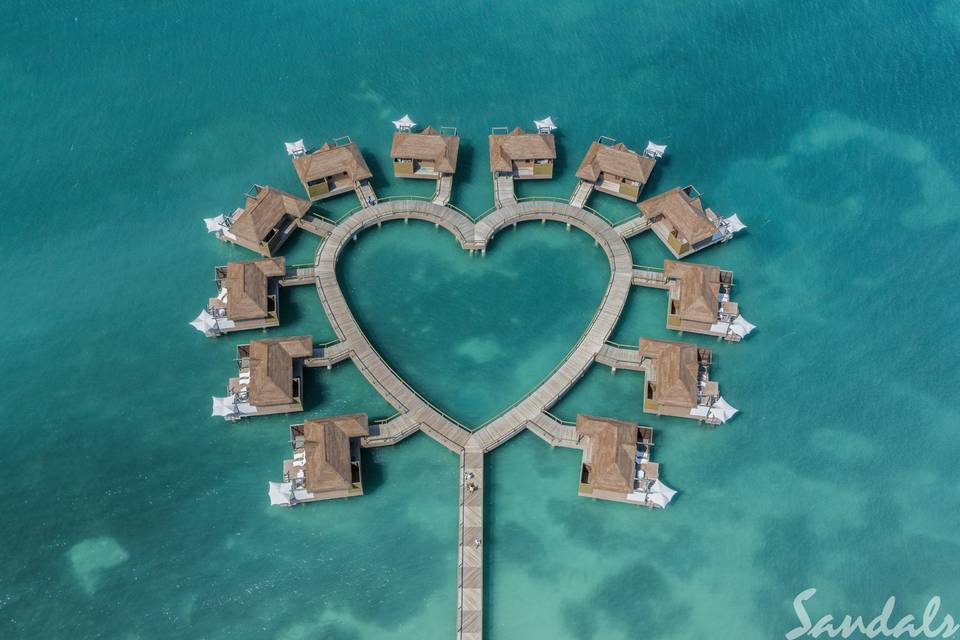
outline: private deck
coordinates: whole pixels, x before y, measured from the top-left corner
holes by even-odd
[[[614,226],[583,206],[595,186],[580,181],[569,202],[516,200],[513,173],[494,175],[495,208],[477,221],[448,206],[453,177],[440,177],[433,200],[378,200],[367,179],[359,180],[352,185],[362,206],[337,223],[310,212],[296,221],[298,226],[322,238],[313,264],[289,266],[278,280],[280,288],[313,283],[338,340],[295,354],[290,371],[276,379],[286,388],[282,398],[254,405],[249,354],[238,352],[239,376],[230,380],[229,389],[240,415],[280,413],[302,410],[302,369],[331,367],[348,359],[397,413],[387,419],[371,422],[367,434],[357,437],[362,448],[394,445],[420,430],[460,457],[460,479],[458,555],[457,633],[458,640],[482,640],[483,600],[483,456],[525,429],[551,445],[584,450],[589,444],[573,422],[563,421],[549,411],[584,375],[595,362],[616,369],[642,371],[655,382],[657,375],[637,348],[608,342],[633,285],[669,289],[670,285],[662,270],[635,266],[626,239],[650,229],[653,223],[642,215]],[[539,386],[492,420],[472,430],[428,402],[383,360],[361,329],[349,308],[337,278],[336,265],[340,252],[362,232],[390,221],[412,219],[427,221],[450,232],[464,250],[484,252],[500,230],[526,221],[560,222],[590,235],[608,258],[611,276],[599,308],[575,346]],[[593,465],[590,449],[583,459]],[[635,447],[653,444],[640,439]]]

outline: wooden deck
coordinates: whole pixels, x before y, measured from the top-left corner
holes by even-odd
[[[377,197],[369,181],[367,180],[362,180],[355,183],[355,192],[362,207],[366,208],[367,207],[375,206],[377,202]]]
[[[594,185],[588,182],[581,180],[579,180],[575,189],[571,196],[569,201],[572,206],[583,208],[588,200],[594,189]]]
[[[623,369],[637,371],[645,371],[641,362],[638,348],[631,348],[620,345],[615,345],[611,343],[606,343],[597,354],[595,359],[598,364],[602,364],[610,367],[615,371],[618,369]]]
[[[347,343],[343,342],[338,342],[314,348],[313,356],[308,358],[304,359],[304,366],[314,368],[325,367],[329,368],[336,364],[349,358],[350,352]]]
[[[476,222],[448,207],[421,200],[393,200],[365,206],[337,223],[317,251],[313,270],[321,304],[340,342],[320,348],[304,363],[308,366],[328,366],[349,357],[365,378],[396,411],[396,416],[370,425],[371,433],[361,443],[366,447],[391,446],[419,430],[461,457],[460,529],[458,559],[457,636],[459,640],[482,640],[483,568],[483,455],[527,428],[553,446],[581,447],[574,428],[546,413],[602,356],[615,356],[607,342],[619,318],[636,275],[625,236],[600,217],[584,209],[560,202],[548,201],[515,202],[512,195],[512,179],[507,176],[511,188],[510,197],[498,200],[501,206]],[[486,424],[472,431],[429,403],[392,370],[367,339],[348,306],[335,273],[339,254],[360,232],[392,220],[412,219],[425,220],[449,231],[464,249],[484,251],[500,230],[523,221],[558,221],[589,234],[608,257],[611,275],[599,308],[580,339],[554,371],[534,390]],[[470,480],[478,487],[472,492],[468,487]],[[631,358],[637,363],[636,350]]]
[[[483,524],[484,491],[483,486],[483,452],[475,446],[468,446],[460,456],[460,475],[458,549],[457,640],[481,640],[482,636],[484,531]]]
[[[644,267],[635,267],[633,271],[632,284],[636,286],[642,286],[667,290],[670,286],[662,269],[655,269]]]
[[[514,204],[518,201],[515,194],[514,177],[509,175],[495,175],[493,179],[494,195],[495,206],[499,208]]]
[[[653,226],[648,219],[642,216],[637,216],[616,225],[615,229],[625,240],[648,230]]]
[[[437,187],[432,200],[433,203],[439,205],[444,206],[448,204],[450,200],[452,192],[453,178],[453,174],[442,174],[437,180]]]
[[[287,268],[284,276],[279,281],[280,286],[284,287],[305,285],[310,284],[314,284],[316,280],[315,273],[315,268],[312,266],[306,266],[296,265]]]

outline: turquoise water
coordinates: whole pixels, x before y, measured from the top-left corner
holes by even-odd
[[[290,510],[267,507],[265,481],[279,478],[289,418],[269,417],[229,426],[208,413],[231,371],[234,345],[259,333],[208,341],[187,325],[213,290],[212,267],[250,254],[204,236],[200,217],[234,209],[253,181],[299,191],[280,142],[305,137],[310,144],[347,133],[362,145],[380,195],[424,194],[430,187],[388,177],[389,120],[408,111],[418,122],[458,126],[464,139],[453,202],[477,214],[491,205],[485,136],[489,125],[524,125],[549,113],[560,123],[558,172],[552,181],[518,186],[520,195],[568,196],[577,162],[590,140],[604,133],[640,147],[648,138],[671,145],[648,193],[693,182],[718,212],[738,211],[751,230],[694,258],[736,271],[736,300],[760,330],[743,344],[714,346],[721,390],[743,413],[717,430],[640,413],[641,375],[594,368],[554,410],[565,419],[585,410],[654,426],[663,478],[682,492],[667,511],[650,512],[576,497],[578,455],[523,434],[488,456],[486,635],[489,639],[777,638],[796,625],[790,602],[801,589],[817,587],[812,612],[875,616],[888,596],[898,596],[898,612],[919,614],[931,595],[960,615],[960,568],[956,306],[960,140],[955,115],[960,16],[956,3],[716,2],[557,4],[360,4],[142,3],[18,3],[8,8],[0,42],[3,221],[0,336],[0,638],[449,638],[454,634],[457,459],[425,436],[364,454],[365,497]],[[393,223],[367,233],[343,256],[344,289],[379,349],[432,400],[464,421],[480,423],[520,396],[554,365],[589,320],[607,275],[603,257],[581,233],[528,224],[499,235],[488,256],[469,258],[429,225]],[[359,410],[380,418],[392,412],[350,363],[309,375],[306,417]],[[614,340],[666,337],[663,294],[635,290]],[[312,290],[283,291],[281,334],[311,333],[318,342],[334,338]],[[631,240],[636,263],[657,264],[667,255],[653,237]],[[311,259],[317,240],[304,235],[284,252],[295,261]],[[612,218],[630,214],[627,205],[597,195],[591,203]],[[488,302],[539,299],[514,319]],[[332,217],[346,214],[355,201],[347,196],[323,205]]]

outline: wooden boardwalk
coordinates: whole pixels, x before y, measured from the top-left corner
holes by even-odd
[[[453,178],[453,174],[442,174],[437,181],[437,187],[432,200],[433,203],[439,205],[444,206],[449,203],[452,192]]]
[[[639,348],[633,348],[607,343],[600,350],[596,356],[596,362],[610,367],[615,371],[618,369],[623,369],[637,371],[644,371],[639,354]]]
[[[571,196],[569,201],[572,206],[583,208],[588,200],[594,189],[594,185],[583,180],[579,180],[575,189]]]
[[[364,208],[374,206],[377,204],[377,197],[369,181],[367,180],[363,180],[355,183],[355,192],[362,207]]]
[[[666,277],[662,269],[654,269],[635,266],[633,271],[632,284],[636,286],[642,286],[661,289],[669,289],[669,285]]]
[[[616,225],[615,229],[623,238],[627,239],[649,230],[653,226],[648,219],[642,216],[637,216]]]
[[[306,366],[327,366],[349,357],[372,386],[396,409],[395,417],[371,425],[371,434],[362,441],[365,447],[393,445],[419,430],[461,457],[461,492],[457,621],[459,640],[482,640],[483,513],[482,504],[483,455],[527,428],[554,446],[580,447],[574,428],[545,413],[610,349],[607,341],[620,316],[635,277],[631,254],[622,234],[603,219],[588,210],[555,201],[516,202],[512,197],[500,200],[501,206],[476,222],[451,208],[422,200],[393,200],[365,206],[337,223],[317,251],[313,270],[320,301],[340,342],[318,349]],[[423,398],[388,365],[365,336],[347,304],[336,275],[336,265],[339,254],[359,233],[390,220],[425,220],[449,231],[464,249],[484,251],[500,230],[525,221],[558,221],[589,234],[608,257],[611,275],[599,308],[581,337],[560,364],[530,393],[489,422],[472,432]],[[469,490],[469,473],[478,489]]]
[[[310,284],[314,284],[316,279],[314,266],[292,266],[287,268],[284,277],[279,280],[279,285],[284,287],[305,285]]]
[[[335,226],[333,222],[324,218],[309,214],[307,214],[299,219],[297,223],[300,228],[322,238],[327,237]]]
[[[507,175],[495,175],[493,179],[495,206],[499,208],[515,204],[517,200],[515,193],[514,177]]]
[[[305,358],[303,363],[305,367],[325,367],[329,368],[336,364],[349,358],[350,354],[348,346],[345,342],[338,342],[314,348],[313,356]]]
[[[484,492],[483,487],[483,452],[475,446],[468,446],[460,456],[460,473],[458,551],[457,640],[482,640],[484,530],[483,525]]]

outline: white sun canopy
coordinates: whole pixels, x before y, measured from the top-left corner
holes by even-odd
[[[667,148],[667,145],[663,145],[657,144],[649,140],[648,143],[644,151],[644,155],[653,158],[662,158]]]
[[[534,120],[534,123],[538,131],[542,133],[549,133],[557,128],[551,116],[547,116],[547,117],[541,120]]]
[[[725,401],[722,396],[710,407],[708,415],[710,417],[716,418],[721,423],[725,423],[736,414],[738,410]]]
[[[305,154],[306,150],[305,149],[304,141],[305,140],[301,139],[293,142],[286,142],[284,143],[287,154],[291,156],[297,156]]]
[[[393,124],[398,131],[410,131],[416,124],[410,117],[407,113],[403,117],[398,120],[392,121]]]
[[[235,398],[232,396],[228,396],[226,397],[212,397],[212,416],[228,417],[237,414]]]
[[[730,328],[732,331],[742,338],[752,332],[756,327],[751,323],[745,320],[742,315],[738,315],[731,323]]]
[[[733,214],[724,220],[725,221],[731,233],[735,233],[747,228],[747,227],[739,218],[737,214]]]
[[[666,485],[659,480],[655,480],[650,487],[649,500],[661,508],[665,508],[666,506],[676,494],[676,491]]]
[[[270,499],[271,505],[277,505],[288,506],[292,504],[294,500],[293,494],[292,483],[288,482],[282,483],[268,482],[269,487],[268,494]]]
[[[219,240],[225,237],[231,240],[235,240],[236,236],[229,230],[229,226],[233,220],[222,214],[211,218],[203,218],[208,233],[212,233],[216,235]]]

